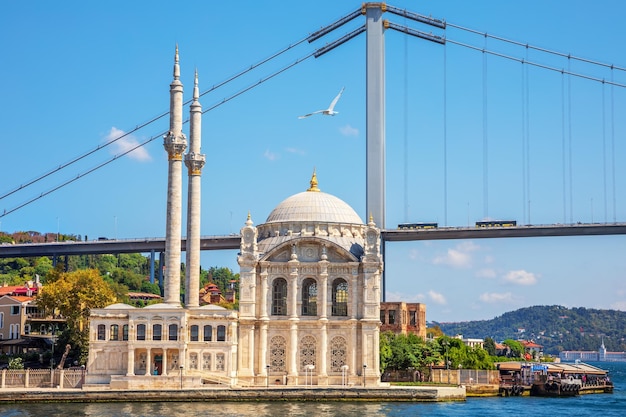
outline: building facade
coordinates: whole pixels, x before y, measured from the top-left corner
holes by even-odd
[[[381,332],[390,331],[396,334],[401,334],[406,335],[412,333],[426,340],[426,305],[421,303],[391,302],[380,302],[380,310]]]
[[[288,385],[303,384],[308,374],[317,385],[340,385],[343,376],[353,383],[364,381],[371,384],[379,383],[379,317],[382,265],[380,249],[380,231],[372,221],[365,226],[352,208],[338,198],[320,191],[314,173],[308,190],[287,198],[272,211],[264,224],[254,227],[250,217],[242,231],[241,251],[238,260],[240,266],[239,357],[239,379],[257,384],[266,379],[276,382],[284,378]]]
[[[379,351],[381,280],[383,265],[380,247],[380,231],[372,218],[366,225],[350,206],[338,198],[320,191],[314,171],[308,190],[289,197],[274,209],[263,224],[254,227],[250,214],[241,232],[239,312],[213,305],[200,305],[199,267],[195,267],[199,259],[200,187],[199,175],[204,164],[204,156],[199,153],[201,107],[198,102],[198,79],[196,74],[190,121],[190,154],[185,156],[189,179],[187,242],[187,275],[185,279],[185,305],[180,304],[180,216],[181,164],[187,140],[181,131],[182,91],[177,47],[175,57],[174,80],[170,85],[170,132],[165,136],[164,146],[168,154],[168,180],[166,234],[166,267],[163,302],[139,308],[120,303],[91,311],[86,384],[108,385],[112,388],[187,388],[209,383],[233,385],[263,385],[272,384],[303,385],[378,384],[380,380]]]

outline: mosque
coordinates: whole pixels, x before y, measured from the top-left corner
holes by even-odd
[[[212,305],[199,306],[200,210],[201,173],[206,157],[200,153],[202,108],[199,102],[197,71],[190,110],[189,151],[184,155],[188,141],[182,131],[183,86],[180,81],[178,47],[175,54],[174,78],[170,86],[170,129],[163,142],[168,155],[168,176],[164,302],[139,308],[122,303],[91,310],[86,385],[117,389],[195,388],[208,384],[235,386],[298,385],[380,385],[379,346],[382,260],[380,230],[371,218],[366,225],[350,206],[338,198],[321,191],[314,171],[307,190],[287,198],[276,206],[263,224],[255,226],[250,213],[241,231],[239,312]],[[182,206],[182,162],[188,167],[187,229],[185,303],[180,302],[180,281]]]

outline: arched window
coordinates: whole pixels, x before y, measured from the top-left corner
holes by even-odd
[[[146,340],[146,325],[144,324],[138,324],[137,327],[137,333],[136,338],[138,341],[142,341]]]
[[[119,325],[115,324],[112,324],[110,328],[110,340],[115,341],[119,340]]]
[[[226,328],[224,325],[220,325],[218,326],[217,327],[217,341],[225,341],[226,337]]]
[[[162,339],[162,325],[160,324],[154,324],[153,327],[153,335],[152,340],[157,341],[163,340]]]
[[[213,330],[211,325],[205,325],[203,331],[203,341],[212,341],[212,336]]]
[[[287,315],[287,283],[285,279],[281,278],[278,278],[273,281],[272,304],[272,315]]]
[[[342,366],[347,363],[347,344],[346,339],[340,336],[335,336],[331,341],[330,347],[331,361],[331,372],[342,372]]]
[[[4,326],[4,313],[2,312],[0,312],[0,328],[3,328]]]
[[[192,325],[190,328],[190,340],[193,341],[198,341],[199,339],[199,329],[197,325]]]
[[[300,358],[300,371],[305,371],[307,365],[316,365],[316,341],[314,337],[310,336],[305,336],[301,339],[299,348]]]
[[[302,290],[302,316],[317,316],[317,285],[315,280],[311,278],[308,278],[303,281]]]
[[[286,371],[286,339],[281,336],[274,336],[270,341],[270,356],[269,360],[271,368],[269,369],[273,372],[281,372]]]
[[[168,327],[168,340],[173,341],[179,340],[178,339],[177,335],[178,331],[178,325],[176,324],[170,324]]]
[[[347,316],[348,296],[348,285],[346,281],[342,278],[338,278],[333,281],[332,290],[332,316]]]
[[[103,324],[99,324],[97,327],[97,340],[106,340],[105,337],[105,325]]]
[[[126,323],[122,328],[122,340],[124,341],[128,341],[129,339],[129,327]]]

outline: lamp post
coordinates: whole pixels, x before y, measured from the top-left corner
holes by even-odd
[[[183,385],[183,365],[180,365],[179,370],[180,368],[180,388],[182,391]]]
[[[313,383],[312,377],[313,377],[312,373],[315,367],[313,364],[308,364],[310,365],[306,365],[305,370],[305,387],[307,384],[307,370],[309,371],[310,377],[310,384],[312,387],[312,381]]]
[[[367,365],[365,364],[363,364],[363,387],[365,387],[366,383],[366,371]]]
[[[442,343],[443,346],[445,350],[445,363],[447,374],[448,383],[450,382],[449,373],[449,367],[448,354],[448,350],[449,342],[446,340],[445,339]]]
[[[461,384],[461,376],[462,364],[459,364],[458,367],[458,385],[460,388]]]
[[[347,375],[348,365],[345,364],[341,366],[342,374],[342,386],[346,386],[347,384]]]
[[[269,388],[269,380],[270,364],[266,365],[266,388]]]

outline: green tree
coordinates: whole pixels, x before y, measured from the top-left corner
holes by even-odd
[[[92,308],[102,308],[117,301],[115,293],[97,270],[90,269],[64,273],[59,273],[55,270],[47,276],[52,278],[52,282],[44,286],[37,298],[37,305],[44,308],[48,313],[59,312],[66,320],[66,327],[58,342],[69,343],[72,347],[73,356],[77,356],[82,363],[86,360],[88,345],[89,315]]]
[[[490,337],[485,337],[483,346],[490,356],[496,356],[496,348],[495,341]]]
[[[517,358],[522,357],[523,353],[524,353],[524,349],[523,345],[519,342],[511,339],[507,339],[503,341],[503,344],[509,347],[511,351],[511,355],[509,356]]]

